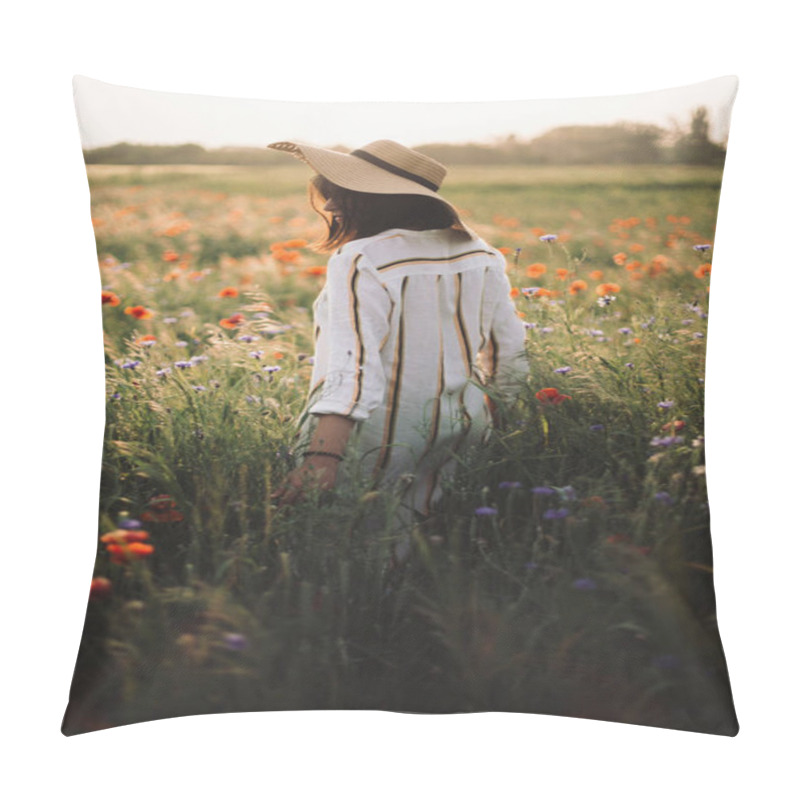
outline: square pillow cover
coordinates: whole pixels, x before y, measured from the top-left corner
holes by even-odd
[[[732,76],[652,93],[582,99],[439,103],[311,103],[230,98],[142,90],[75,75],[73,89],[89,187],[101,285],[106,401],[94,575],[62,732],[71,735],[168,717],[228,712],[363,709],[435,714],[495,711],[568,716],[729,736],[739,731],[717,620],[704,453],[704,379],[711,265],[729,122],[739,80]]]

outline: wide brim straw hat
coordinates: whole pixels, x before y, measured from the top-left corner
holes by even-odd
[[[457,209],[437,193],[448,171],[444,165],[432,158],[392,140],[377,140],[347,153],[291,141],[282,141],[269,144],[268,148],[289,153],[307,164],[334,184],[353,191],[378,194],[408,194],[432,197],[452,209],[462,227],[468,230],[460,219]]]

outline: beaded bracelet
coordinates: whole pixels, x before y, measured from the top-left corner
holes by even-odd
[[[313,455],[317,455],[330,456],[335,458],[340,461],[343,461],[343,455],[337,453],[326,451],[312,450],[308,450],[303,453],[303,456]]]

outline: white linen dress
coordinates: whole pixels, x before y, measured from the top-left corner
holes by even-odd
[[[389,488],[402,496],[395,519],[402,528],[428,516],[441,500],[443,479],[453,474],[458,462],[452,457],[486,441],[492,422],[484,387],[492,377],[495,390],[504,401],[512,400],[530,371],[525,351],[525,329],[512,300],[504,255],[477,236],[468,236],[452,229],[414,230],[395,228],[347,243],[329,258],[325,285],[313,305],[315,353],[308,398],[297,424],[293,448],[298,455],[308,446],[318,415],[339,414],[356,421],[337,475],[337,485],[356,474],[369,477],[372,488]]]

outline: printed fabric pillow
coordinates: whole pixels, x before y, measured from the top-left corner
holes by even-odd
[[[69,735],[162,718],[222,712],[315,709],[370,709],[431,714],[500,711],[569,716],[732,736],[738,727],[716,615],[704,454],[704,362],[714,236],[730,116],[738,81],[729,76],[686,87],[618,97],[483,103],[291,103],[145,91],[74,76],[75,101],[88,178],[102,292],[107,400],[95,568],[63,731]]]

